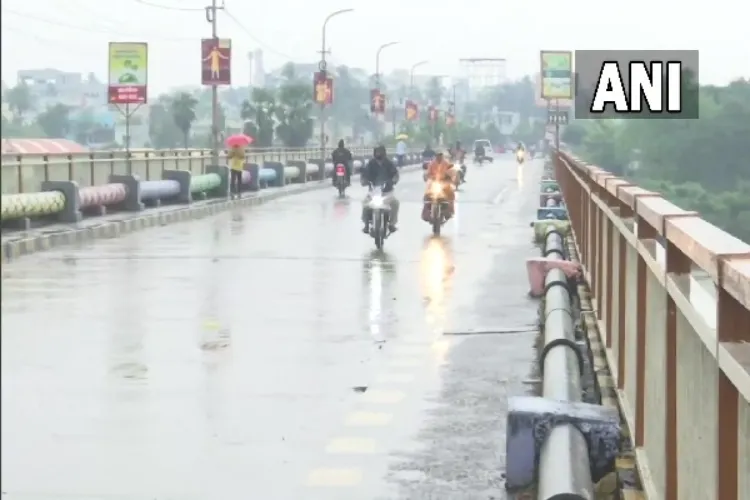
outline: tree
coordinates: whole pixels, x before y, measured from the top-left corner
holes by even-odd
[[[83,144],[89,144],[90,140],[90,134],[95,129],[96,121],[93,111],[89,108],[85,108],[78,113],[76,117],[72,121],[71,126],[72,132],[76,142]]]
[[[22,122],[24,114],[32,108],[32,99],[31,92],[27,84],[22,82],[7,91],[6,98],[10,111],[13,113],[15,122]]]
[[[198,103],[197,99],[186,92],[182,92],[173,99],[170,104],[170,112],[177,127],[182,133],[184,139],[183,144],[185,148],[189,148],[189,143],[190,131],[194,122],[197,118],[195,109]]]
[[[299,148],[305,146],[312,136],[314,127],[312,116],[313,103],[309,84],[297,80],[293,65],[287,65],[282,73],[286,80],[278,90],[278,103],[275,114],[277,122],[276,133],[285,146]]]
[[[273,143],[276,124],[275,118],[276,110],[276,100],[273,91],[265,88],[253,88],[250,100],[243,101],[240,116],[244,120],[243,133],[255,139],[254,144],[258,147],[265,148],[272,147]]]
[[[49,107],[36,118],[37,123],[44,132],[47,137],[54,138],[64,138],[71,132],[71,124],[69,114],[70,110],[67,106],[60,104],[56,104],[55,106]]]
[[[583,135],[578,153],[587,160],[615,173],[620,173],[633,178],[635,183],[662,193],[666,198],[685,209],[698,211],[704,218],[745,241],[750,241],[750,164],[747,160],[750,153],[750,81],[740,80],[723,87],[705,86],[699,89],[700,119],[630,120],[587,120],[583,126]]]
[[[170,107],[171,99],[167,96],[160,96],[155,103],[149,106],[149,137],[152,147],[159,149],[166,148],[170,149],[176,147],[180,140],[182,133],[177,127],[173,118],[170,114]]]
[[[425,94],[428,100],[434,105],[439,105],[445,93],[445,90],[439,78],[434,76],[429,82]]]

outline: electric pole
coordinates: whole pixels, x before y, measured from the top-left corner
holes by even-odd
[[[214,84],[211,86],[212,90],[212,131],[211,135],[212,139],[212,164],[218,167],[219,163],[220,140],[219,138],[219,112],[218,85]],[[224,9],[224,5],[218,6],[216,0],[212,0],[211,6],[205,8],[207,21],[211,24],[212,30],[212,37],[216,43],[218,38],[217,33],[217,11]]]

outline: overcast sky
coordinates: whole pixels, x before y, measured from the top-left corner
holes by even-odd
[[[700,82],[722,84],[739,77],[750,77],[750,54],[745,17],[737,0],[716,0],[708,4],[683,4],[679,11],[675,2],[660,0],[631,0],[616,7],[595,0],[494,2],[486,0],[463,0],[457,3],[420,0],[286,0],[274,1],[226,0],[226,11],[239,20],[240,26],[225,15],[219,15],[219,35],[234,40],[233,80],[237,84],[246,84],[249,72],[246,52],[263,47],[267,70],[292,59],[299,62],[315,62],[319,57],[322,21],[329,12],[344,8],[356,9],[329,22],[328,41],[334,63],[363,67],[374,73],[376,48],[384,42],[401,41],[400,45],[384,50],[380,61],[384,72],[426,59],[432,62],[417,71],[433,74],[456,74],[458,57],[506,57],[508,75],[511,79],[538,71],[540,50],[610,49],[700,49]],[[144,41],[149,43],[149,84],[152,92],[163,92],[173,86],[199,84],[200,38],[211,35],[202,10],[184,11],[161,9],[132,0],[2,0],[2,79],[11,85],[15,83],[17,70],[49,67],[86,73],[92,71],[105,81],[107,73],[107,41]],[[152,0],[158,4],[174,8],[201,9],[205,3],[198,0]]]

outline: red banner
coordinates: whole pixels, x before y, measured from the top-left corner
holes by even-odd
[[[408,100],[410,101],[406,101],[405,108],[405,116],[407,121],[414,121],[418,119],[418,106],[415,102]]]
[[[438,111],[434,106],[430,106],[429,109],[429,120],[433,122],[436,122],[438,118]]]
[[[334,94],[333,93],[333,79],[327,76],[327,73],[321,71],[314,74],[314,99],[317,104],[330,105],[333,103]]]
[[[201,61],[202,75],[202,85],[231,85],[231,39],[210,38],[202,40],[202,57]]]
[[[447,126],[451,126],[455,124],[455,119],[454,115],[450,113],[446,113],[445,122]]]
[[[370,96],[371,103],[370,106],[371,112],[374,113],[381,114],[385,112],[386,102],[386,98],[385,94],[381,93],[379,89],[371,89]]]

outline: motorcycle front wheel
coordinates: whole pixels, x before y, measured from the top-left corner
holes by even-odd
[[[440,203],[433,202],[431,209],[431,215],[432,229],[433,235],[437,237],[440,236],[441,229],[442,223],[442,215],[440,205]]]
[[[382,249],[384,245],[385,236],[386,228],[386,222],[384,214],[382,210],[375,210],[373,214],[373,237],[375,241],[375,245],[378,250]]]

